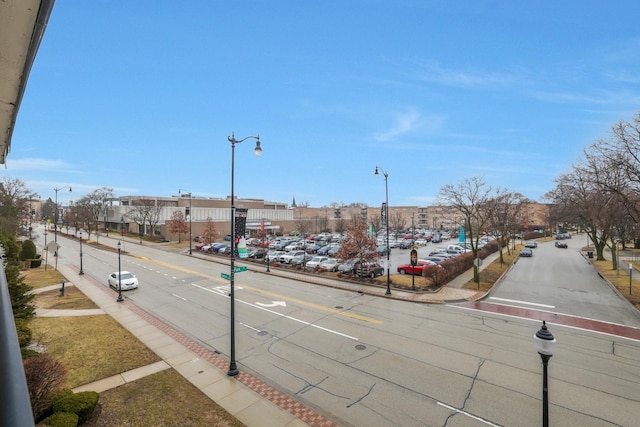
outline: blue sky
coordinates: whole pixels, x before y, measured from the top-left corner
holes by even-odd
[[[136,195],[172,196],[181,188],[203,197],[225,197],[230,194],[231,145],[226,138],[234,132],[237,138],[260,134],[263,156],[254,157],[252,140],[235,146],[235,195],[284,202],[307,202],[313,207],[357,201],[378,207],[385,197],[384,178],[372,175],[377,164],[387,172],[390,205],[434,205],[441,187],[483,174],[486,184],[506,188],[536,200],[554,187],[553,179],[570,168],[587,145],[609,135],[612,124],[640,112],[640,2],[630,0],[533,2],[472,0],[449,2],[423,0],[223,1],[68,1],[56,2],[23,99],[3,177],[19,178],[43,198],[55,197],[53,187],[71,186],[74,193],[58,192],[58,202],[65,203],[101,187],[113,188],[117,196]]]

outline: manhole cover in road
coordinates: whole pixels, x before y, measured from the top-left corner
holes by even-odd
[[[340,310],[344,308],[343,306],[336,306],[335,308]]]
[[[268,332],[266,331],[259,331],[258,334],[259,336],[263,336],[268,334]]]
[[[366,346],[361,344],[359,344],[354,347],[358,350],[365,350],[366,348]]]

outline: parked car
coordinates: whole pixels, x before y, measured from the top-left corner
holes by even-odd
[[[528,248],[537,248],[537,242],[533,241],[526,241],[525,243],[525,247]]]
[[[384,274],[384,268],[376,262],[368,262],[364,261],[366,262],[361,262],[357,264],[355,269],[355,273],[361,277],[367,277],[374,278],[380,276]]]
[[[280,255],[284,254],[286,252],[282,251],[275,250],[271,250],[267,253],[266,258],[269,262],[276,262]]]
[[[291,265],[293,265],[298,266],[306,264],[306,262],[311,260],[314,256],[309,254],[305,254],[303,255],[298,255],[292,258]]]
[[[220,249],[227,246],[229,244],[225,243],[217,243],[219,244],[214,244],[210,246],[209,251],[210,252],[214,253],[218,253]]]
[[[264,248],[261,248],[251,247],[247,249],[247,257],[250,258],[259,259],[264,258],[265,254],[266,253]]]
[[[428,240],[424,238],[418,238],[415,242],[416,245],[421,246],[426,246],[428,244]]]
[[[310,243],[312,244],[307,244],[304,249],[308,254],[312,254],[317,252],[317,251],[322,247],[314,243]]]
[[[292,259],[296,256],[301,255],[303,255],[305,252],[301,250],[292,250],[292,251],[284,253],[279,256],[277,260],[282,263],[287,264],[291,264]]]
[[[121,285],[121,290],[128,290],[138,288],[139,282],[135,275],[127,271],[120,271],[120,277],[118,277],[118,272],[111,273],[108,277],[108,282],[109,286],[117,290],[119,285]]]
[[[195,236],[193,240],[196,242],[201,242],[203,238],[202,236]]]
[[[435,255],[434,256],[430,256],[426,257],[423,259],[419,259],[418,262],[425,261],[430,262],[435,264],[439,264],[443,262],[449,258],[447,258]]]
[[[356,265],[358,261],[357,259],[351,259],[353,260],[349,260],[342,263],[338,266],[338,272],[345,274],[349,274],[354,273],[354,270]]]
[[[333,272],[337,271],[339,264],[337,259],[335,258],[329,258],[319,264],[319,268],[326,271],[330,271]]]
[[[533,252],[531,248],[527,247],[520,249],[519,257],[531,257],[533,256]]]
[[[322,262],[326,261],[330,257],[322,256],[315,256],[305,264],[306,268],[308,268],[312,269],[318,266]]]
[[[556,247],[559,248],[568,248],[568,246],[566,242],[558,241],[556,241],[555,244]]]
[[[380,255],[386,255],[388,251],[387,246],[385,245],[381,245],[376,248],[376,252]]]
[[[419,261],[414,267],[410,264],[404,264],[397,267],[397,272],[400,274],[407,274],[422,275],[423,269],[429,266],[429,264],[428,263]]]
[[[414,246],[414,241],[410,239],[405,239],[400,242],[399,247],[401,249],[408,249]]]

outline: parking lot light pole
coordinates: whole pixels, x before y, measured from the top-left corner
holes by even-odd
[[[189,253],[191,256],[192,252],[192,201],[192,193],[190,192],[186,193],[184,194],[188,194],[189,198],[189,219],[188,217],[189,225]],[[180,195],[181,191],[183,192],[186,190],[183,190],[179,189],[179,193]]]
[[[117,244],[118,256],[118,297],[116,301],[119,302],[123,302],[124,300],[122,296],[121,275],[121,243],[119,240]]]
[[[390,284],[390,258],[389,235],[389,230],[388,199],[388,173],[378,166],[376,166],[374,176],[377,177],[379,176],[379,171],[381,171],[384,177],[385,181],[385,207],[384,211],[385,215],[386,241],[387,268],[387,286],[385,294],[387,295],[391,295]]]
[[[68,188],[70,193],[71,191],[72,193],[72,188],[70,187],[62,187],[58,188],[54,188],[55,194],[55,200],[54,229],[54,240],[57,244],[57,235],[58,215],[58,199],[57,194],[58,196],[58,191]]]
[[[549,359],[552,357],[556,344],[556,340],[546,326],[546,321],[543,321],[543,324],[541,328],[534,336],[534,345],[541,357],[543,366],[543,401],[542,399],[543,407],[543,427],[549,427],[548,395],[548,376],[547,371]]]
[[[79,232],[80,248],[80,268],[79,275],[84,275],[83,266],[83,260],[82,243],[83,235],[82,231]]]
[[[256,156],[260,156],[262,152],[259,136],[249,136],[239,140],[236,139],[234,133],[227,138],[231,145],[231,207],[230,232],[231,236],[230,249],[230,322],[231,322],[230,329],[230,362],[228,372],[228,376],[236,376],[239,372],[236,364],[235,349],[235,305],[234,286],[236,238],[235,231],[235,210],[234,185],[234,165],[235,145],[240,143],[248,139],[256,139],[256,145],[254,151]]]

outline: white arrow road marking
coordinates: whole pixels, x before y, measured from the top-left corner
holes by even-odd
[[[357,337],[350,336],[337,331],[322,327],[318,325],[299,319],[286,315],[277,312],[264,307],[241,300],[236,297],[234,301],[245,304],[252,307],[256,308],[293,321],[318,329],[341,336],[355,341],[360,341]],[[223,293],[217,288],[223,288],[221,287],[211,289],[192,283],[191,285],[203,290],[209,292],[229,298],[228,293]]]
[[[286,307],[286,302],[284,301],[272,301],[272,303],[271,304],[267,304],[258,302],[256,302],[256,305],[263,307],[274,307],[279,306]]]

